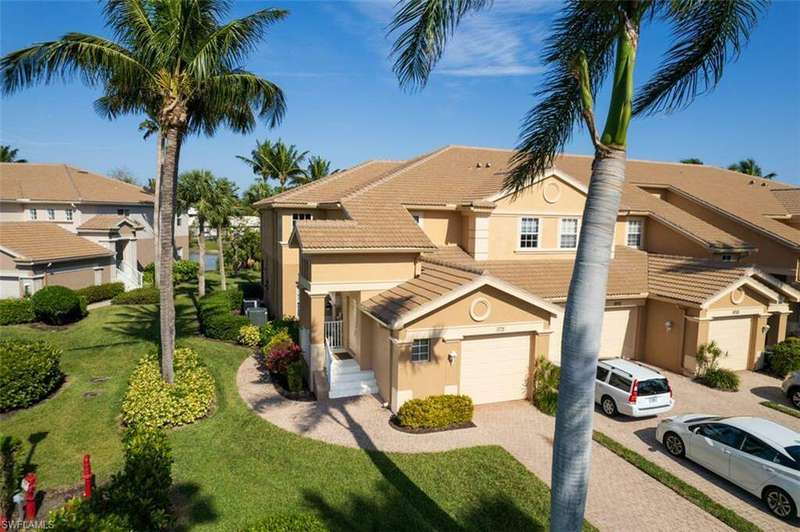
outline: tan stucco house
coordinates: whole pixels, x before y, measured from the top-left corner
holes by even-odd
[[[153,217],[153,196],[137,186],[62,164],[0,163],[0,298],[15,298],[30,294],[48,284],[56,284],[76,288],[116,281],[124,282],[128,289],[142,285],[140,269],[154,260]],[[178,217],[176,225],[176,246],[179,257],[188,257],[189,242],[187,217]]]
[[[477,404],[524,398],[530,365],[537,356],[559,363],[563,313],[579,235],[592,158],[583,156],[560,156],[551,170],[515,196],[502,189],[513,151],[451,145],[408,161],[370,161],[260,202],[265,292],[272,315],[297,315],[301,323],[301,341],[318,391],[334,397],[378,392],[394,411],[407,399],[445,393],[469,394]],[[616,227],[600,353],[604,357],[620,356],[691,374],[698,345],[715,339],[729,354],[722,364],[735,370],[759,367],[765,349],[798,328],[800,237],[800,189],[714,167],[631,160]]]

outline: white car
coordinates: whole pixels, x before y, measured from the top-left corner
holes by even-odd
[[[661,373],[637,363],[617,358],[600,360],[597,365],[595,388],[595,402],[600,405],[603,412],[611,418],[619,413],[629,416],[636,417],[652,416],[671,410],[674,405],[671,388],[668,381]]]
[[[799,517],[797,503],[800,499],[800,434],[768,420],[754,417],[723,417],[698,414],[688,414],[666,418],[657,426],[656,437],[674,457],[686,457],[725,478],[747,491],[763,499],[771,512],[782,520]]]
[[[794,406],[800,410],[800,371],[796,371],[789,374],[782,383],[781,388],[783,392]]]

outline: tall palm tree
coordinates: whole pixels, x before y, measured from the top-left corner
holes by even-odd
[[[300,152],[295,145],[287,145],[280,139],[273,144],[268,140],[263,143],[257,142],[256,148],[252,150],[250,158],[242,156],[236,156],[249,165],[255,174],[261,176],[265,182],[270,178],[279,181],[279,191],[284,191],[287,184],[292,183],[299,179],[305,178],[306,172],[302,167],[308,151]]]
[[[209,170],[192,170],[180,174],[176,192],[179,212],[187,212],[193,207],[196,211],[196,216],[198,231],[197,239],[198,243],[198,259],[199,263],[198,276],[198,294],[201,298],[206,293],[205,272],[205,229],[209,214],[213,212],[212,203],[215,199],[212,194],[215,181],[214,175]]]
[[[313,181],[326,176],[330,174],[330,162],[322,157],[317,155],[309,157],[307,169],[307,182]]]
[[[231,217],[237,215],[240,209],[237,194],[237,186],[231,181],[225,178],[218,178],[212,182],[208,198],[209,207],[207,213],[208,222],[217,230],[218,256],[218,264],[222,291],[227,289],[223,244],[226,230],[229,226]]]
[[[219,126],[227,126],[237,132],[246,133],[255,129],[256,115],[274,125],[282,118],[285,107],[284,95],[276,85],[238,66],[262,38],[269,26],[287,15],[285,10],[264,9],[239,19],[223,22],[230,4],[222,0],[108,0],[103,12],[114,39],[79,33],[69,33],[57,40],[38,44],[10,53],[0,60],[3,93],[9,94],[26,87],[59,79],[78,79],[92,86],[102,85],[115,91],[111,106],[99,110],[111,118],[126,113],[143,113],[156,120],[161,137],[158,148],[162,162],[159,178],[159,278],[161,282],[160,315],[162,374],[167,383],[174,382],[173,361],[175,337],[175,314],[172,279],[175,190],[181,146],[187,134],[197,132],[212,136]]]
[[[154,215],[153,219],[154,247],[154,260],[156,264],[160,264],[160,244],[159,235],[160,219],[159,190],[162,161],[162,149],[157,149],[156,171],[155,178],[149,179],[145,188],[150,192],[154,194]],[[161,135],[157,121],[149,114],[151,117],[144,120],[139,124],[138,129],[142,134],[143,141],[149,139],[152,135],[156,134],[156,145],[161,147]],[[157,267],[154,273],[154,283],[156,287],[160,287],[160,281]]]
[[[27,159],[21,159],[17,158],[18,149],[14,148],[9,145],[0,145],[0,162],[6,162],[27,163]]]
[[[593,2],[570,0],[553,24],[541,59],[547,70],[535,104],[525,117],[511,171],[505,183],[507,188],[517,192],[544,176],[579,124],[584,124],[596,149],[564,319],[560,381],[552,473],[551,523],[553,531],[580,530],[584,515],[590,460],[595,369],[599,348],[612,243],[625,176],[628,125],[633,115],[682,108],[698,95],[712,89],[721,79],[724,65],[740,52],[765,5],[765,1],[727,0],[700,2],[689,0],[662,1],[636,0]],[[464,16],[491,6],[490,0],[408,0],[400,4],[388,31],[398,34],[394,45],[395,71],[402,86],[412,89],[424,87],[447,42]],[[634,70],[642,20],[648,23],[662,21],[671,25],[673,42],[662,64],[634,97]],[[611,79],[611,99],[602,133],[595,124],[594,97],[606,78]]]
[[[765,179],[772,179],[778,176],[774,172],[764,175],[762,173],[762,169],[753,158],[747,158],[729,166],[727,169],[752,176],[761,177]]]
[[[256,181],[249,187],[245,191],[242,195],[242,202],[251,212],[255,212],[255,210],[252,206],[256,202],[271,196],[275,193],[274,188],[264,181]]]

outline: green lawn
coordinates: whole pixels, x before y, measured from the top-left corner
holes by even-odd
[[[195,424],[169,432],[174,454],[175,498],[182,528],[231,531],[272,511],[298,510],[316,512],[333,530],[544,530],[548,525],[549,492],[546,485],[500,447],[481,447],[435,454],[403,454],[360,451],[327,444],[294,435],[265,422],[249,410],[237,394],[234,376],[247,351],[239,347],[196,336],[194,309],[187,286],[178,297],[180,342],[196,349],[214,374],[218,385],[218,405],[212,416]],[[127,379],[138,358],[156,345],[157,326],[154,306],[97,308],[82,322],[61,330],[46,330],[32,326],[3,327],[0,335],[46,339],[63,348],[62,366],[67,375],[67,384],[45,403],[0,419],[1,430],[24,439],[42,489],[68,488],[80,484],[81,456],[91,452],[96,473],[102,482],[121,465],[118,414]],[[95,377],[110,377],[106,382],[92,383]],[[96,397],[83,397],[86,392],[100,392]]]

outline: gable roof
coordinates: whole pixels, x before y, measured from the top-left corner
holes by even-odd
[[[84,170],[62,164],[16,163],[0,163],[0,200],[7,201],[22,200],[85,203],[150,204],[154,203],[154,196],[146,192],[140,187]]]
[[[54,223],[46,222],[0,222],[0,249],[10,254],[18,262],[41,262],[50,261],[54,262],[114,255],[113,252],[87,239],[81,237],[65,229]]]
[[[800,188],[776,188],[771,190],[773,194],[783,206],[786,209],[787,213],[793,216],[800,216]]]
[[[77,227],[78,230],[111,230],[120,228],[123,225],[128,225],[135,229],[141,229],[143,226],[137,222],[123,215],[97,215],[90,218],[84,223]]]

